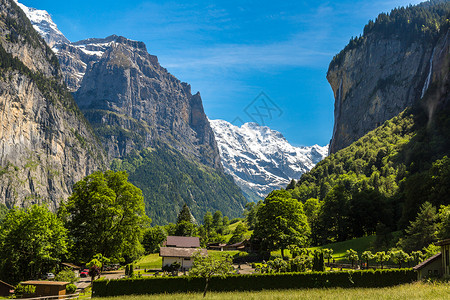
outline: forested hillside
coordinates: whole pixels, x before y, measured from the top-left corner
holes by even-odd
[[[329,241],[341,241],[382,231],[392,231],[406,228],[416,216],[421,205],[427,201],[436,207],[450,204],[450,130],[449,71],[450,49],[448,40],[449,32],[449,17],[450,6],[448,1],[432,1],[413,7],[395,9],[389,14],[382,14],[373,22],[369,22],[364,31],[364,36],[353,40],[330,64],[330,70],[342,63],[342,59],[348,59],[350,51],[367,42],[365,38],[371,34],[377,34],[381,39],[397,34],[402,43],[429,43],[433,45],[426,73],[414,74],[415,78],[424,78],[423,87],[410,106],[398,115],[386,121],[379,127],[369,132],[347,147],[332,154],[317,165],[310,172],[303,175],[295,186],[291,185],[288,188],[293,197],[305,203],[315,203],[315,214],[310,220],[312,231],[312,240],[319,244]],[[395,90],[385,88],[395,79],[384,78],[384,85],[377,84],[372,95],[384,90],[378,103],[384,109],[388,109],[389,102],[395,102]],[[338,92],[337,101],[355,101],[359,103],[346,104],[349,114],[359,118],[358,111],[363,106],[364,98],[355,98],[352,91],[348,91],[352,98],[342,98],[342,80]],[[353,73],[352,78],[357,82],[363,81],[364,74]],[[414,88],[403,82],[393,84],[410,90]],[[338,69],[342,77],[352,69]],[[360,62],[364,68],[370,62]],[[389,68],[398,68],[395,64]]]
[[[383,224],[392,230],[405,228],[416,215],[421,204],[428,201],[437,207],[450,203],[450,122],[450,108],[448,104],[448,82],[438,90],[437,84],[423,101],[392,119],[385,122],[382,126],[370,132],[350,146],[326,158],[308,173],[304,174],[294,188],[290,190],[293,197],[304,202],[310,198],[318,198],[320,208],[317,214],[317,223],[313,226],[314,235],[318,241],[341,240],[375,233],[378,225]],[[438,113],[430,120],[423,107],[430,99],[436,97],[436,90],[444,91]]]
[[[115,159],[110,167],[115,171],[124,170],[128,172],[130,181],[142,190],[146,207],[146,213],[152,220],[152,224],[161,225],[176,221],[177,215],[186,202],[195,218],[201,221],[205,212],[218,210],[230,218],[238,217],[242,214],[246,201],[231,177],[218,170],[208,167],[193,160],[189,160],[176,150],[163,143],[153,148],[147,148],[140,152],[134,151],[123,160]]]

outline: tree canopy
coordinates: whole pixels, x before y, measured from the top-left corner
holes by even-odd
[[[127,260],[135,258],[144,251],[140,241],[143,231],[149,225],[150,220],[145,214],[144,204],[141,190],[128,182],[126,172],[119,172],[107,171],[103,172],[96,172],[92,174],[75,184],[73,193],[66,204],[62,203],[58,214],[64,219],[68,230],[71,245],[75,258],[81,262],[87,262],[95,255],[99,253],[107,257],[118,260]]]
[[[253,238],[259,241],[263,250],[269,250],[281,249],[284,257],[284,250],[291,244],[302,246],[306,245],[308,237],[310,233],[310,228],[307,222],[307,218],[304,213],[302,203],[295,199],[291,198],[289,193],[285,191],[274,191],[269,194],[257,212],[257,221],[254,231]]]
[[[53,269],[67,253],[67,233],[62,221],[58,219],[56,215],[51,212],[44,206],[34,205],[25,210],[14,208],[9,211],[4,220],[0,225],[0,278],[10,283],[17,283],[23,280],[32,278],[37,279],[44,273]]]

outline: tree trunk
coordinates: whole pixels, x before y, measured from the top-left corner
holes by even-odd
[[[203,297],[207,296],[206,295],[209,282],[209,277],[207,277],[206,280],[205,289],[204,290]]]
[[[282,259],[284,260],[285,259],[284,252],[284,247],[282,247],[281,250]]]

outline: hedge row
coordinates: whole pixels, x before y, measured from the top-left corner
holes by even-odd
[[[268,274],[230,275],[224,278],[216,277],[211,278],[208,289],[210,291],[255,291],[273,289],[293,289],[306,288],[339,287],[347,288],[354,287],[384,287],[413,282],[417,277],[416,273],[411,269],[393,269],[388,270],[343,271],[335,272],[280,273]],[[197,277],[193,278],[185,277],[146,277],[142,278],[123,279],[113,280],[98,280],[93,282],[93,297],[100,297],[141,294],[177,293],[192,292],[202,292],[205,285],[205,279]]]

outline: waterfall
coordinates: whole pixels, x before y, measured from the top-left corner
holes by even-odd
[[[429,62],[430,66],[429,68],[429,72],[424,84],[422,91],[421,97],[422,99],[427,90],[429,86],[431,79],[433,63],[434,55],[435,51],[435,47],[432,52],[432,54]]]
[[[343,80],[344,79],[341,79],[339,87],[336,93],[335,109],[334,116],[335,117],[334,124],[332,139],[332,141],[335,137],[337,129],[337,122],[340,116],[342,94]],[[331,148],[331,142],[328,150],[328,154],[330,154]]]

